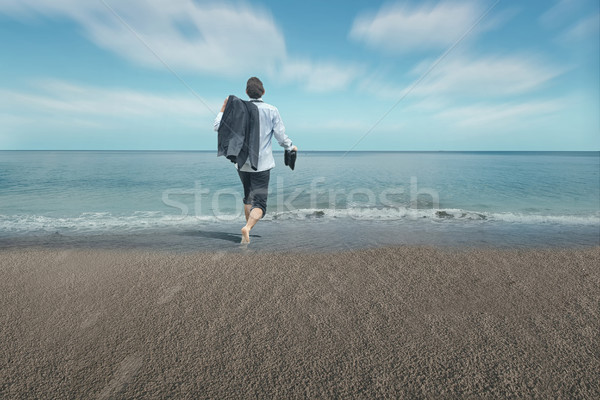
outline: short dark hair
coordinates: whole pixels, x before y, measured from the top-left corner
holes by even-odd
[[[246,92],[250,98],[257,99],[261,97],[265,92],[263,85],[263,84],[259,78],[255,77],[252,77],[248,79],[247,83]]]

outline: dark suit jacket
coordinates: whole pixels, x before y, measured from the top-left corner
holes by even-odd
[[[258,109],[254,103],[242,100],[233,95],[229,95],[227,103],[218,130],[218,156],[224,156],[240,167],[249,159],[251,168],[257,171],[258,163],[258,158],[260,147],[260,127]]]

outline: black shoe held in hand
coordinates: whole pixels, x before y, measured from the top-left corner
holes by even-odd
[[[293,171],[294,169],[297,155],[297,151],[295,150],[285,150],[284,159],[285,165],[290,167]]]

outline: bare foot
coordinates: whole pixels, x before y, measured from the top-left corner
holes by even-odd
[[[247,243],[251,242],[250,241],[249,235],[250,229],[246,227],[243,227],[241,230],[242,234],[242,238],[241,242],[242,244]]]

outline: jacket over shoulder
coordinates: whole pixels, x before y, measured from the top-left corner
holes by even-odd
[[[232,162],[242,166],[249,158],[250,164],[252,169],[257,170],[258,166],[258,159],[260,147],[260,126],[258,109],[256,105],[249,101],[244,101],[233,95],[230,95],[223,113],[218,131],[218,156],[224,156]]]

